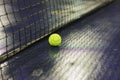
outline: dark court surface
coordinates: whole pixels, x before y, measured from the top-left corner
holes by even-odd
[[[72,21],[82,17],[83,15],[87,14],[92,11],[99,8],[112,2],[114,0],[28,0],[30,1],[22,0],[0,0],[0,62],[13,55],[17,53],[31,44],[37,41],[43,37],[61,27],[66,24],[71,22]]]
[[[60,47],[52,47],[48,45],[47,38],[46,38],[34,44],[25,50],[20,52],[19,54],[15,56],[1,64],[0,75],[0,80],[120,80],[120,29],[120,2],[119,0],[105,7],[94,13],[83,19],[78,20],[62,29],[56,32],[59,33],[62,37],[63,41]]]

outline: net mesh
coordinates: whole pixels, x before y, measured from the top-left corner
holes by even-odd
[[[57,29],[61,28],[64,25],[72,21],[81,17],[87,13],[107,3],[111,1],[112,0],[0,0],[0,61],[2,61],[11,56],[22,50],[28,46],[44,37]]]

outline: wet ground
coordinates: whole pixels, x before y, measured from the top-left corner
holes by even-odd
[[[49,46],[48,42],[47,37],[29,47],[15,56],[1,64],[0,74],[0,78],[4,80],[120,80],[120,76],[119,78],[120,72],[120,41],[120,14],[120,1],[117,1],[84,18],[76,21],[57,31],[56,33],[59,33],[62,37],[63,41],[60,47],[53,47]]]

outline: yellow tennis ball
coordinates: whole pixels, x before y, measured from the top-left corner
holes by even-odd
[[[61,44],[62,40],[61,36],[59,34],[55,33],[53,35],[52,33],[49,37],[48,41],[51,46],[59,46]]]

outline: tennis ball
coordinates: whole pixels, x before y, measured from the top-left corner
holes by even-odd
[[[61,36],[59,34],[55,33],[53,35],[52,33],[49,37],[48,41],[51,46],[59,46],[61,44],[62,40]]]

